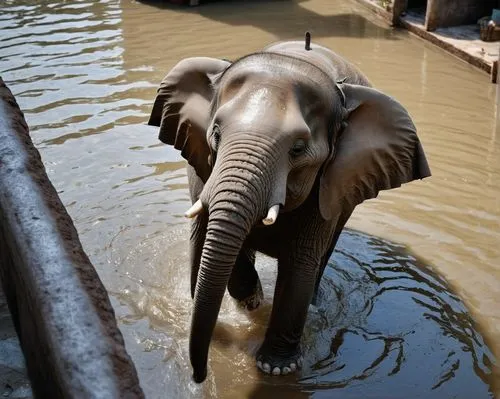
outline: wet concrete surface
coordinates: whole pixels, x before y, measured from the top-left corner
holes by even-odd
[[[488,73],[492,73],[493,65],[498,61],[500,45],[500,42],[487,42],[480,40],[480,29],[478,24],[456,26],[444,28],[438,28],[434,31],[430,32],[425,31],[423,16],[418,13],[408,12],[402,19],[403,23],[407,26],[414,28],[413,32],[419,32],[426,36],[424,37],[462,59],[484,70]]]

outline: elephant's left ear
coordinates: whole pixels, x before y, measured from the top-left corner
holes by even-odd
[[[210,105],[215,92],[213,85],[214,78],[223,72],[231,63],[218,59],[203,57],[195,57],[182,60],[170,71],[160,84],[148,124],[159,127],[159,139],[163,142],[170,145],[181,151],[181,155],[194,167],[199,177],[206,182],[211,172],[209,161],[210,150],[206,138],[206,133],[210,119]]]
[[[340,84],[340,88],[345,97],[345,104],[348,114],[346,126],[335,144],[335,155],[325,167],[320,182],[319,204],[321,213],[324,219],[328,220],[339,217],[344,218],[348,217],[357,205],[368,199],[376,197],[380,191],[398,187],[405,183],[430,176],[430,170],[421,144],[417,136],[415,127],[408,113],[403,106],[392,98],[372,88],[349,84]]]

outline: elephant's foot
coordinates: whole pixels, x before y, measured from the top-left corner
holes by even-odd
[[[256,361],[257,359],[257,367],[263,372],[267,374],[276,375],[286,375],[294,372],[302,367],[303,359],[300,353],[299,349],[288,355],[284,356],[273,355],[272,353],[267,353],[261,348],[257,354]]]
[[[263,292],[260,280],[258,280],[254,290],[255,291],[248,296],[242,299],[238,298],[234,298],[238,301],[239,306],[246,309],[246,310],[251,311],[257,309],[263,300]]]

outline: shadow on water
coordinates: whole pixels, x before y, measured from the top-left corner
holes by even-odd
[[[306,363],[299,377],[276,378],[262,376],[250,394],[251,398],[273,398],[277,397],[304,398],[312,396],[316,398],[484,398],[493,397],[491,390],[493,356],[462,300],[451,291],[445,280],[434,272],[422,261],[410,253],[402,246],[347,229],[341,237],[337,249],[327,268],[322,282],[318,307],[310,309],[302,345]]]
[[[311,306],[303,337],[304,367],[298,376],[268,377],[256,372],[253,357],[263,337],[272,304],[275,270],[274,263],[265,257],[259,257],[257,267],[262,280],[266,300],[259,310],[249,313],[238,310],[226,295],[212,342],[209,378],[203,390],[192,396],[186,391],[181,391],[181,397],[244,397],[264,399],[269,398],[381,398],[492,398],[492,367],[494,357],[485,340],[461,299],[451,291],[446,281],[402,246],[351,230],[345,230],[323,278],[317,307]],[[118,295],[122,303],[137,309],[139,303],[149,302],[126,318],[133,324],[147,318],[156,332],[150,340],[160,342],[162,333],[176,344],[177,360],[167,366],[176,370],[176,379],[187,387],[191,386],[187,347],[191,302],[182,291],[187,290],[187,273],[177,270],[167,277],[173,288],[168,288],[158,281],[141,281],[142,289],[148,292],[138,301],[136,295]],[[156,366],[155,374],[165,374],[164,366]],[[139,253],[148,253],[151,245],[146,243]],[[177,264],[186,255],[178,254],[173,264]],[[132,256],[129,261],[137,264],[139,258]],[[165,388],[170,391],[171,380]]]
[[[236,0],[220,1],[213,0],[204,2],[200,6],[191,8],[169,4],[165,1],[155,0],[138,0],[142,3],[159,8],[189,14],[198,14],[206,18],[235,27],[250,25],[272,34],[280,40],[296,39],[302,37],[305,31],[312,31],[313,38],[326,37],[350,37],[365,38],[376,37],[397,40],[388,28],[383,29],[360,14],[354,12],[350,13],[339,14],[337,8],[333,6],[331,15],[322,15],[301,5],[304,1],[273,0],[249,1]],[[266,11],[265,16],[261,10],[265,2]]]
[[[318,307],[311,310],[303,341],[306,364],[299,379],[291,382],[274,378],[263,378],[251,394],[251,398],[270,398],[283,391],[293,393],[292,397],[307,397],[314,392],[314,397],[343,398],[480,398],[493,397],[490,386],[493,356],[466,307],[459,297],[451,292],[445,280],[434,272],[422,261],[407,251],[405,247],[347,229],[343,234],[323,278]]]

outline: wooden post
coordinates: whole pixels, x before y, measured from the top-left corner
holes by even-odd
[[[492,83],[498,83],[498,64],[499,60],[495,60],[493,63],[491,70],[490,78]]]
[[[406,11],[408,6],[408,0],[394,0],[393,4],[393,8],[392,13],[393,11],[392,24],[394,26],[399,26],[400,24],[400,18],[402,14],[402,13]]]
[[[500,83],[500,72],[499,68],[500,60],[500,45],[499,47],[499,55],[496,64],[496,72],[495,76],[496,80],[495,83]]]
[[[439,1],[435,0],[427,0],[427,3],[425,19],[425,29],[428,31],[435,31],[439,24],[439,11],[438,9],[439,5]]]

